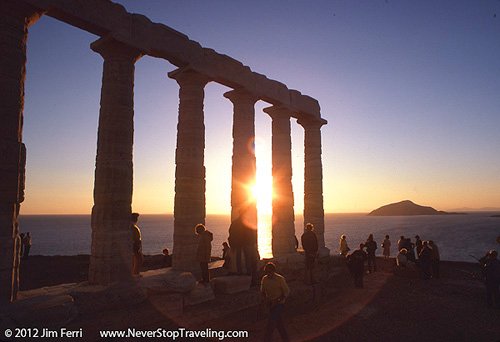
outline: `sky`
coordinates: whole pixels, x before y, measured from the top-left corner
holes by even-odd
[[[469,208],[500,207],[500,8],[499,0],[396,1],[392,0],[265,1],[119,0],[129,12],[138,13],[176,29],[202,45],[237,59],[255,71],[319,100],[322,115],[329,123],[322,128],[324,206],[326,212],[368,212],[383,205],[407,199],[442,210]],[[26,198],[20,214],[87,214],[91,211],[103,58],[88,47],[98,37],[48,17],[43,17],[29,30],[23,140],[27,146]],[[173,211],[178,84],[166,74],[176,68],[167,61],[145,56],[135,64],[135,121],[133,210],[143,213],[169,213]],[[230,203],[232,103],[222,96],[229,88],[212,82],[205,87],[207,213],[230,214]],[[256,105],[256,149],[259,189],[271,188],[271,119],[261,110],[270,105],[260,100]],[[292,119],[293,188],[297,215],[303,211],[303,128]],[[269,210],[270,194],[262,190],[261,211]]]

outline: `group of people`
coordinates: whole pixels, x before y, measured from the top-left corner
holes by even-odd
[[[350,272],[354,280],[354,285],[359,288],[363,288],[363,279],[365,271],[365,261],[367,264],[367,272],[369,273],[376,272],[377,268],[376,261],[376,257],[375,253],[378,247],[376,242],[374,239],[373,234],[370,234],[365,243],[360,243],[359,248],[348,254],[350,249],[347,245],[347,239],[345,235],[342,235],[340,239],[339,246],[340,254],[346,257],[347,265]]]
[[[419,236],[415,235],[415,244],[408,238],[401,236],[398,242],[398,253],[396,257],[396,264],[398,269],[406,269],[410,262],[416,264],[420,271],[421,278],[425,279],[436,278],[440,278],[440,255],[438,246],[432,240],[426,241],[421,240]],[[350,248],[348,247],[346,235],[341,235],[339,242],[339,250],[340,254],[346,257],[348,267],[354,279],[355,287],[363,287],[363,276],[365,272],[365,262],[367,265],[367,273],[371,273],[377,271],[376,254],[378,246],[371,233],[365,242],[360,244],[358,249],[349,254]],[[384,258],[389,258],[391,254],[391,243],[389,235],[386,235],[381,245]]]
[[[401,236],[398,242],[398,247],[399,251],[396,257],[396,261],[398,268],[403,269],[407,268],[409,262],[416,264],[420,271],[420,275],[422,279],[440,278],[440,254],[438,246],[431,240],[425,241],[420,239],[419,235],[415,235],[415,243],[411,242],[411,239]]]
[[[29,231],[26,234],[22,233],[20,235],[21,240],[20,257],[25,259],[28,258],[32,244],[32,238]]]

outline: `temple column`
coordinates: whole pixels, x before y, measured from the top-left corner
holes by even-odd
[[[304,158],[305,162],[304,177],[304,225],[308,223],[312,223],[318,239],[319,251],[319,256],[325,256],[329,255],[329,249],[325,247],[324,230],[323,186],[322,185],[322,170],[321,126],[327,123],[322,119],[314,120],[301,118],[297,121],[305,129],[304,150]]]
[[[291,135],[290,119],[291,117],[289,110],[283,107],[271,106],[263,110],[272,117],[272,174],[273,178],[272,225],[272,249],[274,258],[296,252],[295,247],[294,206],[292,183]]]
[[[0,127],[0,307],[16,299],[19,279],[19,260],[20,241],[18,223],[17,219],[19,214],[20,206],[24,199],[26,149],[22,141],[23,112],[24,102],[24,87],[26,68],[26,44],[29,26],[36,22],[42,13],[36,9],[23,3],[0,0],[0,44],[1,48],[0,59],[0,118],[1,122]]]
[[[173,269],[199,273],[199,264],[196,258],[197,244],[194,228],[196,224],[205,223],[205,191],[206,187],[205,178],[204,153],[205,144],[204,107],[204,87],[210,81],[207,77],[188,68],[182,68],[169,73],[168,76],[176,80],[179,85],[179,109],[177,131],[175,186],[174,215]]]
[[[237,89],[225,93],[224,97],[228,98],[233,104],[234,108],[233,117],[233,151],[232,162],[231,215],[231,220],[235,220],[240,214],[242,208],[248,209],[246,212],[246,220],[249,225],[257,229],[257,215],[256,202],[251,193],[251,187],[255,185],[256,175],[255,138],[255,104],[258,98],[250,93],[242,89]]]
[[[142,56],[142,52],[106,36],[91,44],[91,49],[101,55],[104,59],[99,119],[97,150],[94,191],[94,205],[92,209],[92,241],[89,274],[89,282],[105,285],[115,281],[131,279],[132,253],[132,235],[130,227],[130,223],[133,183],[133,156],[134,110],[133,95],[135,62]]]

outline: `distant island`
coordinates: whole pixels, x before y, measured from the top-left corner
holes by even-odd
[[[402,216],[425,215],[440,215],[463,214],[462,213],[439,211],[431,207],[418,205],[409,200],[405,200],[403,201],[386,205],[374,210],[367,215],[372,216]]]

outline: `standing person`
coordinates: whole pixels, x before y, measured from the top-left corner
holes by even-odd
[[[340,239],[339,242],[339,250],[340,254],[346,257],[350,249],[348,246],[346,239],[346,235],[342,234]]]
[[[416,235],[415,238],[416,254],[417,256],[420,255],[421,249],[422,251],[423,245],[422,241],[419,236],[419,235]]]
[[[24,246],[24,251],[23,258],[28,258],[32,244],[32,239],[30,233],[31,232],[27,232],[25,237],[24,238],[22,243]]]
[[[239,213],[239,215],[231,224],[229,230],[229,235],[228,240],[230,248],[233,250],[236,257],[236,268],[238,274],[243,274],[242,256],[244,256],[245,262],[245,274],[251,275],[253,279],[256,275],[257,257],[257,231],[248,224],[247,214],[251,208],[242,208]]]
[[[317,237],[314,231],[314,226],[310,223],[306,223],[305,231],[301,237],[302,246],[304,250],[305,258],[305,280],[306,284],[314,284],[313,271],[314,266],[318,251],[318,244]]]
[[[381,246],[383,249],[383,254],[386,259],[390,257],[390,252],[391,242],[389,238],[389,235],[386,235],[384,240]]]
[[[498,259],[498,254],[496,250],[492,250],[487,253],[486,258],[482,258],[485,278],[487,306],[500,308],[500,296],[499,292],[500,282],[500,262]]]
[[[424,241],[423,244],[422,249],[419,255],[418,254],[419,260],[419,265],[421,273],[421,277],[424,279],[430,279],[431,275],[431,253],[432,253],[428,245],[428,241]]]
[[[20,235],[20,257],[22,258],[24,255],[24,241],[25,235],[26,234],[22,233]]]
[[[376,259],[375,252],[377,248],[377,243],[374,241],[373,234],[370,234],[365,244],[366,252],[367,252],[368,272],[370,273],[375,272],[377,268],[376,265]]]
[[[140,270],[142,266],[143,261],[142,244],[142,238],[141,231],[137,224],[138,222],[139,213],[131,213],[131,226],[133,253],[132,270],[132,274],[137,277],[140,273]]]
[[[359,288],[363,288],[364,263],[367,258],[367,256],[363,249],[365,244],[361,243],[358,249],[354,251],[349,255],[347,257],[347,264],[350,272],[354,279],[355,287]]]
[[[230,247],[227,242],[223,242],[222,258],[224,261],[223,267],[227,269],[231,268],[230,267],[230,255],[231,251]]]
[[[163,266],[164,268],[173,266],[172,265],[172,256],[171,256],[168,248],[166,248],[162,250],[163,255]]]
[[[275,265],[271,262],[268,262],[264,268],[265,274],[261,281],[261,288],[260,288],[262,299],[267,305],[269,309],[269,320],[267,326],[264,341],[271,341],[274,330],[277,329],[283,341],[289,341],[289,338],[284,326],[282,318],[282,313],[284,309],[284,304],[290,292],[289,288],[284,277],[277,273]]]
[[[432,277],[437,279],[440,278],[440,255],[438,247],[431,239],[428,243],[428,245],[431,249],[431,261]]]
[[[415,249],[414,251],[415,245],[415,244],[411,242],[411,238],[407,238],[404,243],[405,243],[404,249],[405,247],[408,251],[407,256],[409,261],[416,262]]]
[[[406,249],[406,240],[403,234],[398,241],[398,251],[402,251],[400,250],[404,248]]]
[[[213,239],[213,234],[205,228],[204,224],[199,224],[195,226],[195,231],[198,236],[199,240],[198,239],[197,258],[200,266],[202,277],[201,283],[208,284],[210,279],[209,276],[208,264],[211,260],[211,243]]]

